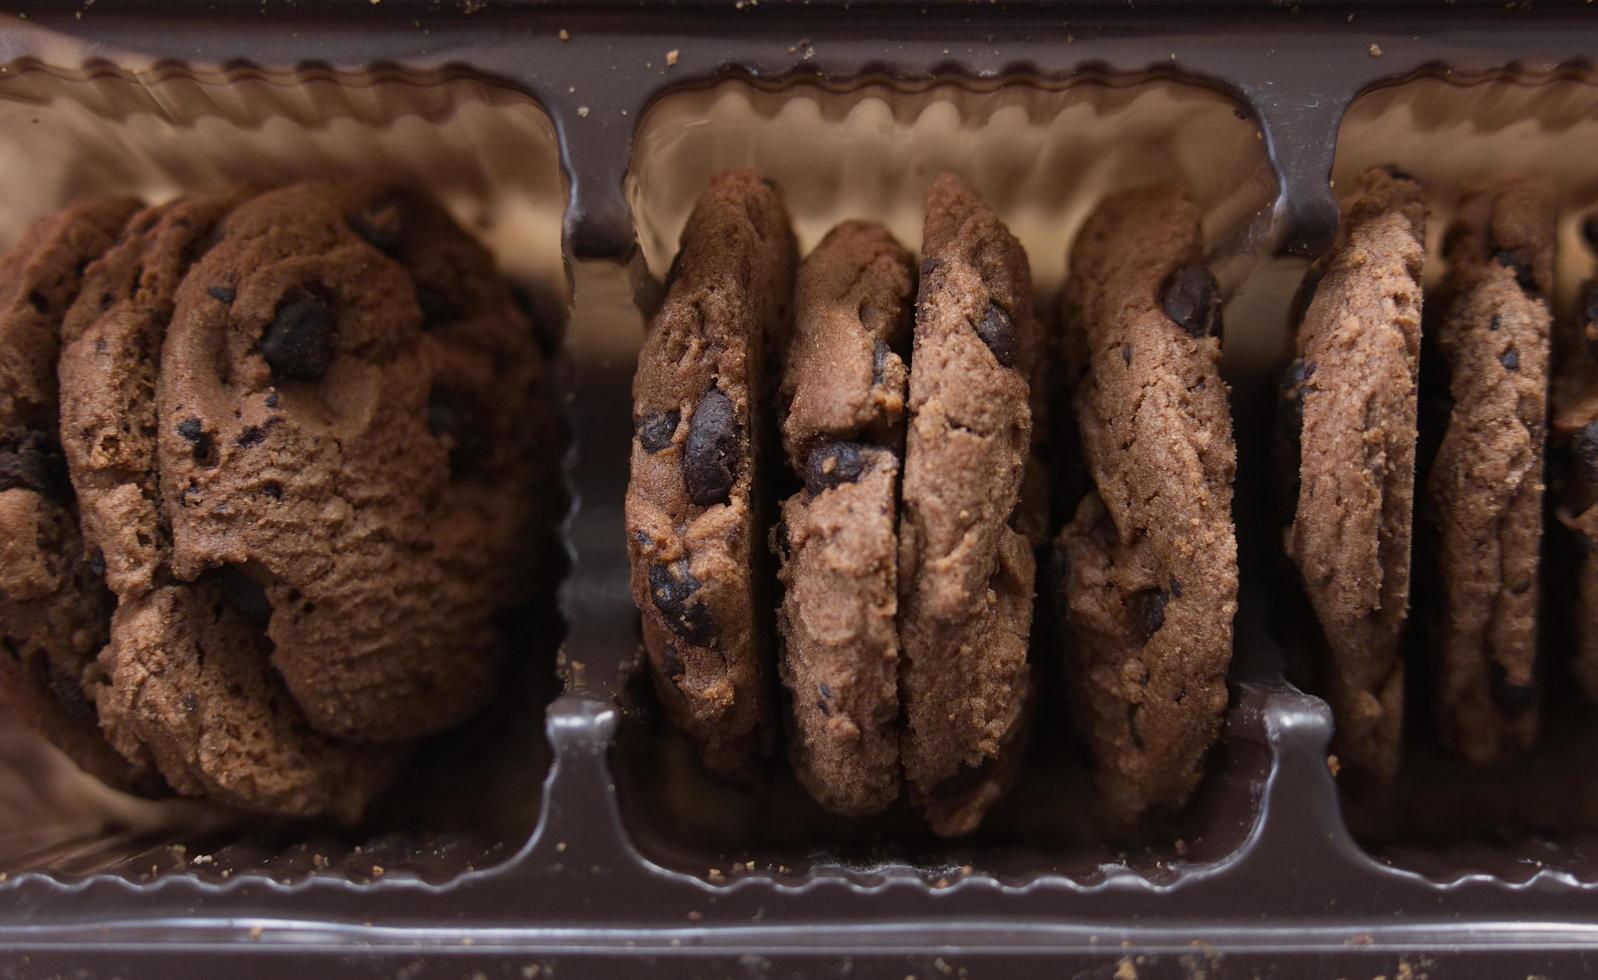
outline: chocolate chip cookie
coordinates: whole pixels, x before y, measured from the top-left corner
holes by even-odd
[[[1443,245],[1449,268],[1435,326],[1429,326],[1450,401],[1437,450],[1426,477],[1426,498],[1431,514],[1436,595],[1429,642],[1434,660],[1438,724],[1443,741],[1473,763],[1489,764],[1528,746],[1536,735],[1538,716],[1534,672],[1551,318],[1547,301],[1552,281],[1555,207],[1548,187],[1530,181],[1500,183],[1466,195]]]
[[[1286,548],[1298,565],[1307,596],[1321,624],[1327,651],[1323,685],[1336,719],[1335,753],[1349,772],[1385,782],[1397,772],[1402,724],[1404,669],[1400,642],[1408,610],[1417,432],[1417,402],[1426,211],[1420,185],[1402,174],[1374,168],[1364,175],[1343,208],[1342,223],[1332,252],[1312,269],[1305,283],[1314,292],[1299,328],[1288,384],[1299,456],[1294,519],[1286,534]]]
[[[172,524],[172,574],[188,582],[219,566],[237,566],[262,587],[272,610],[268,628],[274,665],[311,727],[332,737],[363,741],[403,741],[447,729],[477,710],[497,675],[495,617],[520,585],[535,489],[555,472],[553,415],[542,395],[542,362],[535,337],[489,255],[425,195],[362,180],[306,182],[262,194],[235,208],[220,226],[216,243],[193,266],[177,293],[157,388],[161,503]]]
[[[1593,555],[1598,549],[1598,282],[1589,281],[1581,287],[1574,316],[1566,329],[1556,322],[1553,357],[1556,364],[1550,442],[1550,485],[1554,498],[1554,515],[1564,531],[1564,565],[1547,576],[1551,584],[1563,570],[1571,583],[1561,598],[1563,608],[1568,609],[1575,643],[1572,670],[1590,699],[1598,700],[1598,559]],[[1598,217],[1589,217],[1583,225],[1588,247],[1598,252]]]
[[[769,362],[787,346],[796,249],[780,194],[752,172],[736,172],[715,177],[687,221],[665,301],[653,320],[638,359],[633,388],[635,427],[625,511],[634,600],[642,615],[643,638],[658,693],[669,717],[695,740],[706,769],[725,778],[748,778],[773,715],[767,690],[770,620],[764,553],[770,492],[762,449],[775,429],[770,417],[775,375]]]
[[[797,776],[815,798],[830,809],[847,814],[877,813],[899,795],[897,585],[897,503],[907,372],[902,356],[909,344],[914,265],[910,255],[881,225],[851,220],[832,230],[800,266],[796,286],[793,341],[782,380],[784,441],[790,466],[805,485],[783,504],[776,540],[785,592],[777,619],[782,646],[781,675],[792,698],[790,753]]]
[[[47,736],[82,768],[118,788],[150,793],[160,787],[151,773],[122,759],[108,744],[98,728],[91,687],[94,659],[107,637],[113,603],[95,557],[82,543],[79,518],[59,440],[57,362],[62,319],[80,289],[85,268],[113,243],[138,202],[119,199],[83,203],[33,224],[0,262],[0,648],[0,691],[13,714]]]
[[[1198,783],[1205,754],[1220,733],[1238,592],[1237,552],[1231,510],[1236,460],[1226,386],[1216,369],[1220,351],[1220,296],[1203,257],[1198,211],[1179,187],[1165,185],[1118,193],[1099,204],[1075,240],[1065,294],[1066,344],[1079,432],[1093,486],[1055,542],[1066,665],[1076,711],[1096,761],[1096,777],[1111,813],[1128,821],[1152,809],[1180,806]]]
[[[910,792],[937,833],[952,836],[973,830],[1012,776],[1032,694],[1028,655],[1035,568],[1031,542],[1015,527],[1023,480],[1031,458],[1033,422],[1030,380],[1042,343],[1033,303],[1028,261],[1014,237],[968,186],[945,174],[928,191],[909,389],[909,414],[899,531],[900,691],[906,717],[900,752]]]

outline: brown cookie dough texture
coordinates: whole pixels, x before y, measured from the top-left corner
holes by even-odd
[[[1433,611],[1432,652],[1436,665],[1437,716],[1442,739],[1472,763],[1497,761],[1531,744],[1538,728],[1534,672],[1543,486],[1543,461],[1551,320],[1546,298],[1551,289],[1554,245],[1554,207],[1550,189],[1536,182],[1507,182],[1471,193],[1461,201],[1443,249],[1449,264],[1444,306],[1434,334],[1447,371],[1452,407],[1426,482],[1427,499],[1435,516],[1438,608]]]
[[[909,417],[899,533],[900,689],[906,722],[900,753],[910,792],[936,832],[952,836],[972,831],[1014,774],[1031,692],[1028,651],[1035,571],[1032,545],[1015,527],[1033,429],[1029,382],[1042,342],[1033,304],[1028,264],[1017,240],[966,185],[946,174],[928,190],[909,394]]]
[[[1561,489],[1553,512],[1563,528],[1569,549],[1566,565],[1547,576],[1550,583],[1562,572],[1574,582],[1564,587],[1561,605],[1568,610],[1576,644],[1572,662],[1573,672],[1589,698],[1598,701],[1598,281],[1583,283],[1574,315],[1563,328],[1556,322],[1553,357],[1556,367],[1552,408],[1551,452],[1560,460],[1560,470],[1555,476]],[[1583,226],[1589,247],[1598,249],[1598,217],[1589,216]]]
[[[1227,700],[1226,675],[1231,656],[1238,587],[1237,553],[1231,511],[1236,459],[1225,385],[1219,375],[1219,296],[1203,259],[1198,210],[1177,186],[1160,186],[1119,193],[1101,203],[1075,240],[1066,292],[1067,344],[1080,435],[1094,486],[1056,542],[1056,560],[1064,562],[1061,604],[1067,641],[1067,668],[1078,718],[1096,759],[1096,776],[1111,812],[1123,819],[1184,803],[1200,778],[1203,758],[1219,733]]]
[[[150,793],[160,786],[151,773],[122,759],[101,736],[93,705],[93,660],[106,640],[113,603],[93,558],[82,542],[78,516],[58,438],[57,362],[62,318],[79,291],[85,267],[111,245],[138,204],[129,200],[102,200],[78,205],[35,223],[0,261],[0,693],[13,715],[43,733],[82,768],[118,788]]]
[[[899,353],[908,347],[914,270],[911,256],[881,225],[848,221],[834,229],[801,264],[796,285],[794,336],[781,387],[787,410],[782,426],[790,466],[806,485],[784,503],[776,537],[784,595],[777,620],[782,644],[781,675],[792,697],[790,750],[796,775],[815,798],[830,809],[851,815],[878,812],[899,795],[896,501],[904,427],[906,367]]]
[[[688,219],[666,300],[654,318],[639,357],[633,390],[636,427],[625,510],[634,599],[642,615],[644,643],[661,699],[670,718],[695,740],[706,768],[727,778],[749,778],[772,714],[764,668],[770,601],[763,586],[765,515],[770,506],[760,447],[773,426],[768,414],[776,384],[768,361],[786,347],[796,248],[780,194],[752,172],[736,172],[715,177]]]
[[[1320,277],[1298,333],[1291,377],[1297,392],[1299,473],[1295,518],[1286,535],[1287,550],[1299,566],[1304,588],[1320,622],[1329,655],[1324,685],[1336,719],[1335,753],[1347,770],[1385,782],[1395,774],[1399,761],[1404,673],[1400,640],[1408,610],[1417,431],[1417,383],[1420,354],[1425,211],[1420,185],[1408,177],[1377,169],[1366,173],[1344,206],[1342,224],[1331,254],[1311,275]]]

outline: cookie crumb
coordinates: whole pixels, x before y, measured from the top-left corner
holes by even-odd
[[[692,910],[687,913],[687,917],[690,921],[699,922],[704,918],[703,913],[697,910]]]
[[[380,877],[386,872],[383,866],[374,864],[371,869],[371,872],[374,877]]]
[[[1131,959],[1124,956],[1119,962],[1114,976],[1114,980],[1138,980],[1138,972]]]
[[[1380,58],[1383,54],[1383,50],[1380,45],[1373,42],[1369,47],[1369,53],[1374,58]]]
[[[679,57],[679,49],[670,49],[665,56],[665,62],[668,67],[674,66],[678,63]]]
[[[1334,754],[1329,754],[1326,761],[1328,770],[1335,779],[1340,771],[1340,763],[1338,757]]]
[[[713,883],[721,884],[726,881],[725,875],[720,869],[714,868],[710,868],[707,873],[707,877]]]
[[[586,118],[590,115],[590,110],[588,106],[584,105],[577,108],[577,113],[580,118]]]
[[[262,927],[254,926],[249,929],[249,937],[252,941],[256,941],[260,939],[263,933]],[[374,4],[378,0],[373,0]]]
[[[565,29],[561,29],[558,33],[559,39],[563,42],[569,41],[571,38],[571,34],[569,30]]]

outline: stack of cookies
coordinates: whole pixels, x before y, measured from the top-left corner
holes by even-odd
[[[1405,690],[1405,640],[1412,579],[1419,613],[1412,624],[1440,741],[1470,763],[1485,765],[1508,759],[1535,741],[1539,714],[1535,671],[1544,515],[1544,460],[1553,376],[1555,450],[1572,458],[1557,514],[1584,539],[1592,531],[1590,485],[1581,464],[1593,411],[1590,359],[1578,328],[1560,344],[1558,371],[1551,371],[1554,204],[1550,188],[1536,181],[1505,180],[1469,189],[1457,200],[1442,246],[1447,271],[1422,312],[1426,209],[1420,183],[1402,172],[1380,168],[1365,174],[1347,200],[1335,249],[1311,270],[1294,363],[1284,385],[1293,495],[1286,540],[1322,629],[1321,683],[1336,716],[1335,754],[1349,778],[1368,786],[1390,783],[1401,764]],[[1585,563],[1577,576],[1582,603],[1591,602]],[[1589,676],[1591,659],[1581,657],[1576,669]]]
[[[85,769],[124,789],[200,796],[266,814],[355,819],[388,781],[413,740],[456,725],[476,711],[495,684],[499,651],[496,617],[526,585],[531,534],[557,517],[543,491],[558,469],[558,435],[535,334],[488,254],[423,193],[341,179],[263,190],[242,187],[194,194],[149,208],[124,199],[79,205],[35,224],[0,266],[0,690],[12,711],[44,732]]]
[[[1044,381],[1051,345],[1034,310],[1029,268],[1020,244],[968,186],[946,174],[928,190],[920,263],[880,225],[852,220],[835,227],[801,264],[777,188],[746,171],[718,176],[694,208],[639,360],[634,386],[635,438],[625,512],[634,592],[655,684],[668,716],[694,739],[707,770],[731,780],[754,779],[780,726],[798,779],[820,803],[841,814],[875,814],[905,794],[942,836],[972,832],[1015,777],[1034,711],[1033,627],[1037,560],[1051,528],[1049,473],[1081,463],[1050,458]],[[1091,492],[1055,544],[1066,669],[1111,811],[1127,819],[1186,801],[1224,711],[1237,575],[1230,506],[1235,459],[1224,385],[1218,375],[1218,293],[1203,265],[1195,210],[1177,189],[1161,186],[1107,201],[1079,242],[1067,297],[1069,358]],[[770,693],[771,677],[780,676],[787,696]]]

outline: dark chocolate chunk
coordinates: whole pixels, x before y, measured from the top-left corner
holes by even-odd
[[[879,339],[874,341],[873,352],[873,384],[880,384],[884,379],[887,360],[892,348]]]
[[[701,603],[692,601],[703,584],[688,571],[687,562],[679,561],[670,566],[651,564],[648,574],[651,593],[654,604],[671,630],[684,640],[697,646],[708,646],[714,641],[715,627],[708,608]]]
[[[1531,262],[1516,250],[1498,249],[1493,257],[1498,264],[1512,270],[1518,285],[1526,294],[1535,295],[1540,292]]]
[[[676,410],[669,410],[664,412],[654,413],[638,421],[635,426],[641,444],[646,451],[652,454],[658,453],[671,445],[680,421],[680,412]]]
[[[1218,283],[1205,265],[1198,263],[1180,267],[1167,278],[1161,289],[1161,306],[1168,317],[1191,336],[1198,338],[1217,335],[1220,329],[1220,309]]]
[[[334,357],[335,318],[331,298],[324,288],[311,286],[288,293],[279,304],[273,319],[267,326],[260,344],[261,353],[272,370],[274,377],[281,380],[316,381],[324,377]]]
[[[1019,352],[1017,333],[1013,322],[1009,315],[998,305],[990,302],[981,320],[976,326],[977,333],[993,354],[1002,367],[1012,368],[1015,366]]]
[[[1170,596],[1164,589],[1149,589],[1138,592],[1131,597],[1130,604],[1134,623],[1142,642],[1146,643],[1163,625],[1166,607]]]
[[[818,684],[818,693],[817,706],[819,711],[825,716],[830,716],[832,709],[831,703],[833,696],[832,688],[825,683]]]
[[[738,473],[740,432],[733,401],[713,386],[699,400],[692,415],[682,463],[683,476],[690,499],[696,506],[709,506],[727,502]]]
[[[1511,349],[1501,354],[1499,360],[1505,369],[1511,371],[1518,371],[1519,366],[1518,351]]]
[[[392,256],[402,252],[412,221],[412,206],[408,193],[399,189],[389,189],[378,194],[359,210],[348,216],[348,223],[354,232],[374,247]]]
[[[1536,692],[1533,686],[1524,686],[1510,682],[1504,669],[1497,661],[1489,661],[1489,687],[1492,698],[1501,710],[1512,716],[1521,715],[1534,706],[1536,699]]]
[[[214,440],[205,429],[202,421],[197,418],[188,418],[178,423],[176,430],[178,435],[190,443],[193,460],[198,465],[206,467],[214,467],[218,461]]]
[[[236,297],[236,290],[230,287],[220,286],[212,286],[207,289],[207,294],[212,298],[226,305],[231,305],[234,301]]]
[[[1132,350],[1130,344],[1122,343],[1120,351],[1124,365],[1130,366],[1132,359]]]
[[[276,481],[268,481],[263,486],[263,493],[272,500],[279,501],[283,499],[284,493],[282,485]]]
[[[236,444],[241,448],[253,448],[266,440],[266,428],[261,426],[249,426],[236,439]]]
[[[990,775],[994,761],[991,757],[984,759],[982,763],[974,766],[968,763],[963,763],[957,772],[939,782],[932,791],[932,797],[943,800],[956,799],[977,788]]]
[[[53,443],[41,434],[29,431],[23,431],[0,437],[0,491],[18,488],[27,489],[58,503],[65,502],[71,494],[64,455]]]
[[[418,284],[415,290],[415,299],[423,315],[422,326],[424,330],[435,330],[453,323],[460,317],[453,302],[447,294],[436,288]]]
[[[461,390],[446,386],[438,386],[430,393],[427,410],[429,431],[447,449],[451,472],[457,475],[470,471],[487,456],[489,440],[482,423],[482,413],[476,398]]]
[[[866,464],[865,447],[855,443],[839,442],[816,447],[808,454],[804,475],[806,490],[811,496],[846,483],[856,482],[864,471]]]

